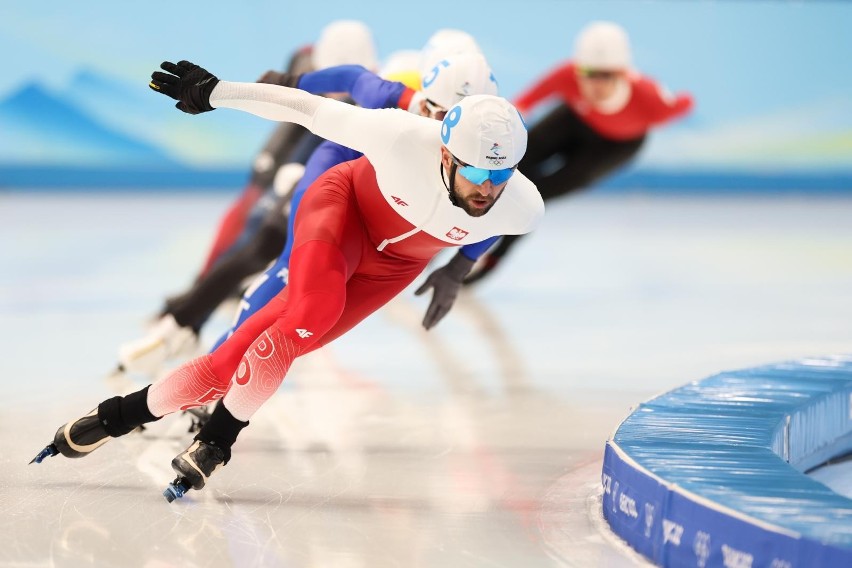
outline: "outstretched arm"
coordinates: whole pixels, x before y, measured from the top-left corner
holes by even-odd
[[[525,115],[531,112],[538,104],[559,92],[560,85],[568,81],[568,76],[573,72],[573,68],[563,64],[549,72],[518,95],[513,102],[518,110]]]
[[[389,108],[396,107],[406,109],[414,91],[399,82],[385,80],[362,66],[356,65],[343,65],[297,75],[270,71],[262,75],[258,82],[298,88],[311,93],[317,94],[342,92],[349,94],[358,105],[364,108]]]
[[[367,154],[382,151],[393,143],[400,131],[398,123],[386,118],[388,111],[365,109],[291,88],[267,84],[224,82],[204,69],[185,60],[176,64],[165,61],[160,67],[169,73],[153,72],[150,87],[178,101],[176,107],[184,112],[195,114],[221,108],[230,108],[250,113],[270,120],[297,123],[307,128],[319,136]]]

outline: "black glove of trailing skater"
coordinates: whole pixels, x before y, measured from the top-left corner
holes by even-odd
[[[176,64],[169,62],[163,62],[160,67],[169,73],[157,71],[152,73],[149,87],[179,101],[175,106],[181,111],[191,114],[197,114],[214,110],[209,101],[211,92],[220,80],[203,68],[184,60]]]
[[[415,295],[420,295],[430,288],[434,288],[433,296],[422,323],[424,328],[428,330],[438,323],[451,309],[459,292],[464,278],[469,272],[475,261],[468,258],[459,251],[446,265],[433,271],[427,278],[424,284],[415,291]]]

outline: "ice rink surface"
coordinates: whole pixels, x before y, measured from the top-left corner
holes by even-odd
[[[797,195],[748,197],[607,195],[591,193],[551,203],[544,224],[522,242],[494,276],[463,296],[449,317],[428,334],[418,327],[428,300],[413,297],[413,287],[332,346],[297,362],[279,392],[256,414],[236,445],[232,462],[214,475],[207,488],[168,505],[160,494],[173,475],[169,461],[190,443],[187,416],[169,416],[145,431],[114,440],[85,459],[52,458],[39,465],[26,465],[60,426],[114,393],[105,380],[121,342],[138,338],[167,295],[190,283],[229,196],[194,194],[100,195],[0,194],[0,324],[3,354],[0,364],[0,566],[234,567],[618,567],[644,564],[609,533],[597,509],[603,443],[634,405],[658,393],[721,371],[852,349],[852,199]],[[218,312],[203,338],[211,343],[231,316]]]

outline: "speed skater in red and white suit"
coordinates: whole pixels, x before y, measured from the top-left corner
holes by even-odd
[[[177,108],[192,114],[220,108],[234,108],[273,120],[299,123],[320,136],[364,153],[364,157],[336,166],[318,178],[304,195],[297,214],[288,288],[248,320],[213,353],[188,362],[163,379],[135,393],[103,401],[94,412],[60,427],[47,451],[73,457],[83,456],[109,439],[172,412],[222,400],[191,446],[172,461],[172,466],[187,485],[200,490],[213,470],[230,460],[230,447],[255,411],[277,390],[294,359],[333,341],[392,299],[412,282],[440,250],[503,235],[531,232],[544,214],[543,202],[534,184],[515,169],[527,146],[527,131],[517,110],[505,99],[487,95],[468,96],[450,110],[442,122],[395,109],[364,109],[287,87],[221,81],[199,66],[183,61],[177,64],[166,62],[152,76],[151,87],[178,100]]]

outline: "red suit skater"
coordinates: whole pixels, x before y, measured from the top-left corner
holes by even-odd
[[[578,34],[573,58],[552,70],[519,95],[513,102],[525,116],[543,102],[557,100],[557,105],[530,127],[528,149],[518,168],[536,185],[545,201],[588,187],[626,164],[638,153],[651,129],[684,115],[692,109],[693,101],[689,94],[670,95],[657,83],[632,69],[628,36],[620,26],[611,22],[598,21],[589,24]],[[472,283],[490,274],[520,236],[507,236],[480,258],[480,262],[465,282]]]
[[[202,68],[183,60],[177,64],[166,62],[152,75],[151,88],[178,100],[178,109],[194,114],[222,107],[246,111],[271,120],[299,123],[318,135],[364,153],[364,157],[335,166],[317,179],[308,189],[298,209],[288,287],[250,318],[213,353],[190,361],[162,379],[130,395],[108,399],[90,413],[59,428],[53,442],[34,461],[59,452],[68,457],[82,457],[108,440],[170,413],[222,399],[190,447],[171,462],[179,477],[164,493],[170,501],[190,488],[201,489],[214,469],[228,462],[236,437],[254,413],[278,388],[294,359],[336,339],[397,295],[419,275],[433,256],[442,249],[478,242],[494,236],[531,232],[545,212],[539,191],[516,167],[527,147],[527,131],[517,110],[507,100],[491,95],[471,95],[449,110],[442,122],[396,109],[369,110],[278,85],[222,82]],[[444,269],[458,270],[451,261]]]

